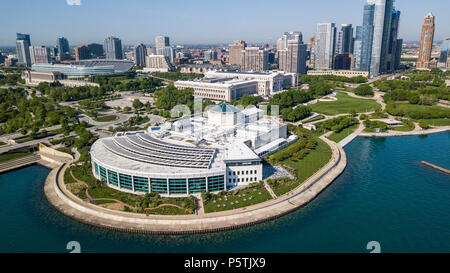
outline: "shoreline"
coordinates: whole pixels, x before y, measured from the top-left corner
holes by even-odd
[[[337,178],[342,174],[347,164],[346,155],[342,145],[327,139],[326,134],[320,137],[332,150],[332,157],[327,164],[293,190],[277,198],[243,208],[199,215],[148,215],[112,210],[85,202],[67,190],[63,181],[64,173],[68,166],[64,164],[52,169],[45,182],[44,191],[46,197],[50,204],[63,214],[80,222],[102,228],[124,232],[175,235],[180,234],[188,234],[217,232],[241,228],[273,220],[295,211],[311,202]],[[401,132],[378,134],[356,132],[346,144],[350,143],[356,136],[371,137],[379,137],[421,135],[444,132],[450,130],[450,126],[446,127],[415,132]]]

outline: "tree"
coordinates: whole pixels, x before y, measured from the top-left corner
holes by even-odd
[[[354,93],[357,95],[362,96],[372,96],[374,95],[373,88],[368,84],[363,84],[354,89]]]
[[[135,100],[134,98],[133,105],[132,103],[133,108],[138,109],[142,108],[144,105],[140,100],[136,98]]]

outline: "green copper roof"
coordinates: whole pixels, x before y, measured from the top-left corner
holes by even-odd
[[[237,108],[233,106],[226,103],[222,103],[222,104],[216,106],[210,109],[210,111],[226,113],[227,112],[237,112],[241,111]]]

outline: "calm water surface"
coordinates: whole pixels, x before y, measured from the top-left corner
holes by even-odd
[[[343,174],[315,200],[304,208],[277,220],[247,228],[226,232],[200,235],[166,236],[131,234],[109,231],[79,223],[60,214],[44,199],[43,184],[50,170],[36,165],[0,175],[0,252],[68,252],[65,245],[70,241],[80,241],[82,252],[368,252],[365,245],[370,241],[380,241],[382,252],[450,252],[450,176],[420,164],[422,159],[450,170],[450,132],[426,136],[416,136],[378,139],[372,138],[358,138],[345,147],[349,164]]]

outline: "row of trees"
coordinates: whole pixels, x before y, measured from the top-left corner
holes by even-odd
[[[297,161],[302,159],[309,154],[311,150],[315,149],[318,143],[311,135],[305,134],[297,134],[299,138],[295,143],[280,151],[270,156],[269,160],[274,163],[281,162],[285,160],[289,159],[293,161]]]
[[[307,106],[298,106],[294,108],[285,108],[280,111],[281,117],[285,120],[293,122],[308,117],[311,113],[311,108]]]
[[[374,95],[373,88],[368,84],[363,84],[354,89],[354,93],[357,95],[362,96],[372,96]]]
[[[24,84],[25,82],[21,77],[21,75],[16,73],[9,73],[5,74],[0,74],[0,86],[3,85],[9,85],[14,86],[18,84],[16,83],[20,83]]]
[[[308,75],[300,74],[299,77],[299,83],[311,83],[321,81],[332,81],[350,83],[363,83],[367,82],[367,78],[362,76],[353,77],[351,78],[343,76],[329,75]]]
[[[343,130],[351,126],[359,123],[358,119],[350,116],[342,116],[340,117],[339,117],[327,120],[319,124],[318,126],[323,128],[327,130],[331,130],[337,133],[341,132]]]

